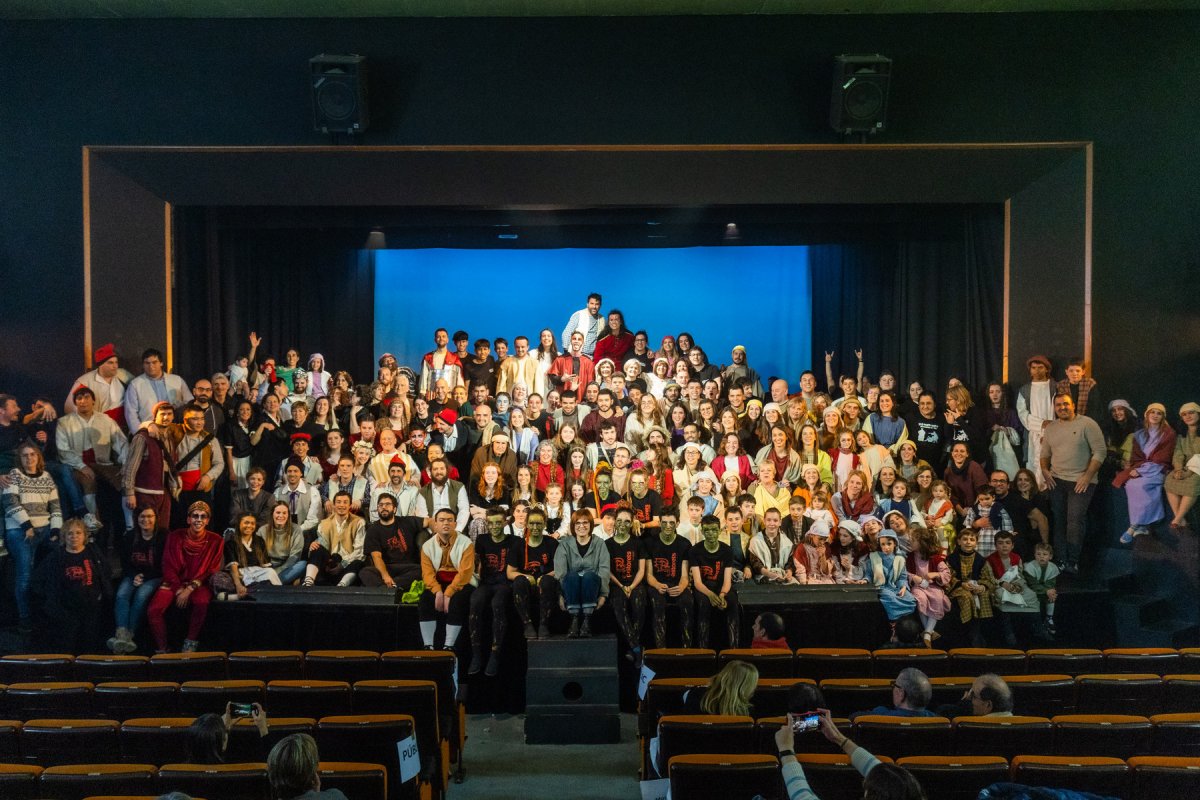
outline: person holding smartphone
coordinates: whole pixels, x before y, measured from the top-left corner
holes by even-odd
[[[223,715],[208,713],[200,716],[190,725],[187,741],[188,763],[199,764],[223,764],[228,743],[228,734],[237,718],[252,718],[261,739],[266,737],[269,731],[267,716],[260,703],[243,704],[227,702]]]
[[[817,731],[850,757],[851,763],[864,778],[863,787],[863,800],[900,800],[925,800],[925,794],[916,779],[904,769],[891,764],[885,764],[844,735],[834,722],[828,709],[822,708],[800,714],[789,713],[785,722],[775,734],[775,738],[782,767],[782,773],[789,800],[817,800],[817,796],[813,791],[795,754],[796,737],[814,736]]]

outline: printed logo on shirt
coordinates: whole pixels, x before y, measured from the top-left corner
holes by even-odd
[[[504,573],[507,565],[507,550],[501,550],[498,552],[489,552],[485,554],[485,561],[488,573]]]
[[[623,555],[616,555],[613,559],[613,572],[621,579],[628,580],[632,577],[633,565],[636,559]]]
[[[678,573],[678,553],[672,553],[669,558],[659,556],[652,559],[653,570],[656,575],[668,576],[674,578]]]
[[[392,550],[398,550],[402,553],[407,552],[408,546],[404,537],[398,533],[387,540],[386,545]]]
[[[703,581],[708,582],[714,582],[723,579],[723,574],[725,567],[722,561],[718,561],[711,565],[700,565],[701,576]]]
[[[91,561],[87,560],[80,566],[69,566],[65,571],[65,576],[68,580],[79,583],[86,587],[92,586],[94,581]]]

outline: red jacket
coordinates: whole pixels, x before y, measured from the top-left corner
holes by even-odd
[[[208,530],[198,544],[189,542],[186,528],[171,532],[168,536],[163,555],[162,568],[163,579],[160,588],[174,590],[184,586],[193,581],[203,584],[222,567],[224,542],[221,536]]]
[[[634,339],[632,334],[627,331],[619,336],[614,336],[609,332],[605,333],[596,343],[592,358],[596,364],[604,358],[609,358],[613,360],[617,370],[621,371],[627,355],[633,349]]]

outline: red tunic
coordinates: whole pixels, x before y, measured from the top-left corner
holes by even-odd
[[[222,537],[211,531],[204,531],[203,537],[198,540],[189,539],[187,528],[171,532],[168,536],[164,551],[162,568],[163,578],[161,588],[174,590],[194,581],[203,584],[222,567],[224,541]]]
[[[597,341],[592,357],[595,364],[606,358],[610,358],[614,363],[617,370],[621,371],[627,354],[632,350],[634,341],[633,335],[627,331],[617,337],[608,332]]]

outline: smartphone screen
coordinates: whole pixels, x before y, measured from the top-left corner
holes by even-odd
[[[795,714],[791,715],[792,720],[793,732],[797,733],[816,730],[820,727],[820,717],[818,712],[813,711],[800,714]]]

